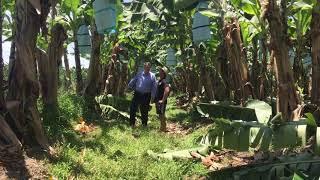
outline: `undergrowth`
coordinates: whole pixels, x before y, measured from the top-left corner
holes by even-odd
[[[185,176],[200,175],[204,175],[207,171],[201,163],[190,161],[180,161],[158,160],[153,159],[146,154],[147,150],[151,150],[155,152],[162,152],[166,149],[175,150],[179,150],[198,146],[195,140],[205,132],[205,128],[200,128],[187,135],[175,135],[159,132],[159,122],[155,113],[154,106],[150,112],[148,128],[142,128],[139,121],[138,128],[132,130],[129,126],[127,121],[119,118],[104,119],[91,115],[87,112],[86,103],[84,99],[78,96],[70,94],[63,94],[59,96],[59,106],[57,118],[50,118],[50,112],[44,113],[44,124],[51,141],[58,153],[58,158],[48,161],[49,167],[49,174],[60,179],[76,178],[81,179],[179,179]],[[167,115],[169,121],[176,122],[187,125],[194,123],[192,118],[187,112],[177,108],[174,105],[174,97],[169,100]],[[93,132],[87,135],[82,135],[77,133],[73,130],[73,126],[78,122],[79,117],[84,117],[85,121],[96,125],[97,129]]]

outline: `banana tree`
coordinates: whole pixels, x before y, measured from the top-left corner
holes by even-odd
[[[27,3],[23,0],[17,0],[15,5],[16,31],[16,35],[15,39],[16,45],[16,55],[11,72],[10,71],[11,76],[9,78],[9,88],[7,96],[7,102],[11,105],[8,110],[12,118],[13,125],[15,125],[18,137],[24,140],[24,143],[32,145],[35,143],[39,145],[44,149],[52,153],[52,149],[49,145],[48,140],[45,135],[37,105],[37,100],[39,92],[39,88],[38,81],[36,77],[35,58],[36,39],[41,27],[44,33],[46,30],[45,24],[51,5],[49,2],[32,1],[32,3]]]
[[[290,38],[293,42],[295,51],[295,55],[294,59],[293,68],[295,82],[297,82],[300,87],[303,87],[305,94],[308,94],[308,90],[309,82],[307,75],[307,71],[303,65],[302,59],[307,50],[308,38],[307,33],[310,28],[311,16],[312,6],[312,2],[302,1],[298,1],[293,3],[289,6],[290,11],[288,20],[289,30],[289,34]]]
[[[90,11],[92,11],[92,9],[87,9],[87,8],[86,4],[81,5],[79,0],[62,0],[60,4],[61,6],[60,10],[61,14],[59,14],[59,17],[56,17],[57,21],[63,21],[65,25],[68,25],[68,27],[72,34],[74,46],[75,63],[76,71],[76,90],[77,94],[80,94],[84,86],[83,84],[83,80],[81,72],[80,53],[78,43],[77,34],[77,30],[81,23],[85,21],[83,16]]]
[[[3,36],[7,37],[8,38],[4,40],[6,41],[13,41],[14,28],[12,15],[11,17],[10,14],[13,14],[15,6],[15,2],[13,1],[7,0],[3,0],[1,1],[0,10],[0,31],[2,36],[0,38],[0,42],[4,42],[3,41]],[[3,80],[4,82],[3,71],[4,65],[2,53],[3,51],[2,47],[2,43],[1,43],[0,48],[0,87],[2,87],[3,87]],[[1,88],[0,91],[0,109],[4,110],[5,108],[5,104],[4,93],[3,88]]]
[[[2,40],[3,28],[2,23],[3,25],[3,19],[4,15],[3,10],[2,1],[0,1],[0,36],[1,34],[0,41],[1,42],[0,49],[0,109],[4,109],[5,105],[4,95],[3,88],[3,68],[4,66],[3,57]]]
[[[96,27],[94,23],[92,23],[92,27],[91,31],[92,37],[92,46],[91,57],[88,74],[87,83],[84,91],[84,95],[88,97],[94,97],[99,94],[100,90],[102,74],[101,71],[100,55],[101,49],[101,45],[103,41],[103,36],[98,34]]]
[[[232,5],[237,11],[241,28],[241,32],[244,45],[246,49],[251,50],[252,56],[252,63],[250,80],[252,85],[254,89],[254,93],[256,97],[262,100],[266,98],[268,94],[267,87],[267,58],[268,51],[267,46],[268,32],[266,28],[266,24],[261,15],[261,4],[259,0],[232,0]]]
[[[288,47],[286,38],[287,36],[280,12],[280,8],[277,4],[276,0],[268,0],[265,5],[263,11],[263,17],[267,19],[269,24],[269,30],[271,37],[271,59],[273,60],[276,77],[277,83],[278,84],[277,91],[277,112],[281,112],[284,120],[288,120],[293,118],[294,112],[298,107],[299,101],[296,89],[294,82],[293,73],[289,63]]]
[[[209,5],[213,8],[210,10],[206,10],[202,12],[205,15],[209,16],[219,20],[213,24],[218,24],[217,30],[219,28],[221,33],[217,32],[216,33],[222,42],[219,48],[215,47],[218,51],[219,58],[218,59],[222,65],[217,64],[218,69],[220,69],[224,79],[227,89],[231,89],[236,93],[235,96],[239,103],[243,103],[247,96],[247,94],[245,91],[245,85],[248,81],[248,69],[247,65],[245,52],[243,48],[242,38],[240,35],[240,31],[241,29],[238,21],[234,13],[229,13],[230,7],[227,1],[214,1]]]
[[[41,89],[43,102],[45,107],[44,110],[54,111],[56,110],[58,101],[58,65],[63,55],[64,48],[63,46],[64,42],[67,38],[66,32],[64,28],[61,24],[57,23],[52,26],[50,34],[51,36],[47,51],[47,60],[41,58],[37,59],[38,61],[38,69],[39,69]],[[37,51],[41,52],[39,57],[46,57],[46,55],[42,55],[41,51]]]
[[[320,55],[320,5],[320,1],[318,0],[317,1],[314,6],[312,11],[311,30],[311,36],[312,56],[312,86],[311,99],[312,103],[319,105],[320,105]]]

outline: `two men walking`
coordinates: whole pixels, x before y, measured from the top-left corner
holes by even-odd
[[[157,113],[159,114],[161,122],[161,131],[165,131],[166,127],[164,114],[166,105],[166,100],[168,96],[170,91],[169,87],[165,81],[166,74],[167,72],[166,68],[160,68],[160,78],[158,83],[155,76],[151,71],[150,73],[151,65],[148,61],[144,65],[144,71],[140,72],[130,81],[128,85],[130,89],[134,90],[134,93],[130,108],[130,125],[135,128],[135,121],[136,113],[139,107],[140,108],[142,123],[143,126],[147,126],[148,120],[148,113],[151,107],[150,103],[154,102],[156,103]]]

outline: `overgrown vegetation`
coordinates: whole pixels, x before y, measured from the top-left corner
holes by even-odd
[[[159,124],[153,107],[151,114],[150,123],[147,129],[140,127],[133,130],[128,126],[128,122],[122,118],[114,119],[95,119],[91,117],[84,117],[85,121],[91,122],[98,127],[94,132],[84,135],[77,133],[72,127],[79,122],[79,117],[83,117],[85,111],[83,99],[71,94],[64,94],[59,96],[60,116],[55,122],[44,121],[50,136],[54,143],[55,148],[58,152],[58,158],[52,161],[49,166],[49,172],[52,176],[64,179],[71,177],[76,177],[80,179],[103,179],[107,178],[118,179],[174,179],[178,177],[197,175],[200,176],[205,175],[207,171],[200,163],[191,161],[183,161],[155,160],[147,155],[147,151],[162,152],[166,149],[177,150],[199,146],[196,141],[197,138],[206,132],[206,126],[199,128],[190,134],[184,135],[178,132],[171,134],[163,133],[159,132]],[[187,126],[195,123],[194,121],[186,111],[174,107],[175,99],[171,97],[168,106],[168,120],[175,122],[180,122]]]
[[[50,175],[58,178],[101,179],[109,178],[124,179],[174,179],[193,175],[200,177],[206,175],[208,170],[217,171],[208,175],[218,179],[220,170],[231,168],[233,179],[263,178],[262,173],[251,177],[250,172],[256,173],[260,168],[250,168],[259,163],[269,163],[263,167],[269,179],[289,179],[301,177],[316,177],[320,151],[320,46],[320,0],[131,0],[124,2],[120,0],[1,0],[0,5],[0,39],[2,43],[2,34],[11,44],[10,55],[6,60],[2,55],[3,48],[0,44],[0,157],[13,156],[18,159],[10,161],[0,159],[0,177],[14,178],[20,174],[21,178],[36,178],[26,167],[24,152],[29,156],[45,152]],[[158,132],[159,124],[154,108],[151,112],[149,128],[130,129],[127,122],[131,96],[127,88],[128,81],[139,71],[143,71],[143,64],[146,60],[153,64],[152,72],[156,72],[156,66],[166,66],[169,70],[167,81],[171,84],[172,94],[167,109],[169,133]],[[90,58],[89,68],[81,68],[81,57]],[[207,152],[185,149],[198,146],[199,139]],[[284,162],[283,156],[292,155],[294,165]],[[75,67],[69,67],[70,55],[74,55]],[[299,159],[298,155],[305,155],[317,162]],[[176,153],[182,153],[187,161],[177,160]],[[168,156],[175,161],[160,160]],[[3,66],[5,59],[9,66]],[[6,172],[16,168],[16,172]],[[62,56],[64,65],[62,69]]]

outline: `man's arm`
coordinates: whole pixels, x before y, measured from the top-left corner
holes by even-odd
[[[138,74],[133,78],[131,79],[128,85],[128,86],[130,89],[134,90],[136,85],[137,79]]]

